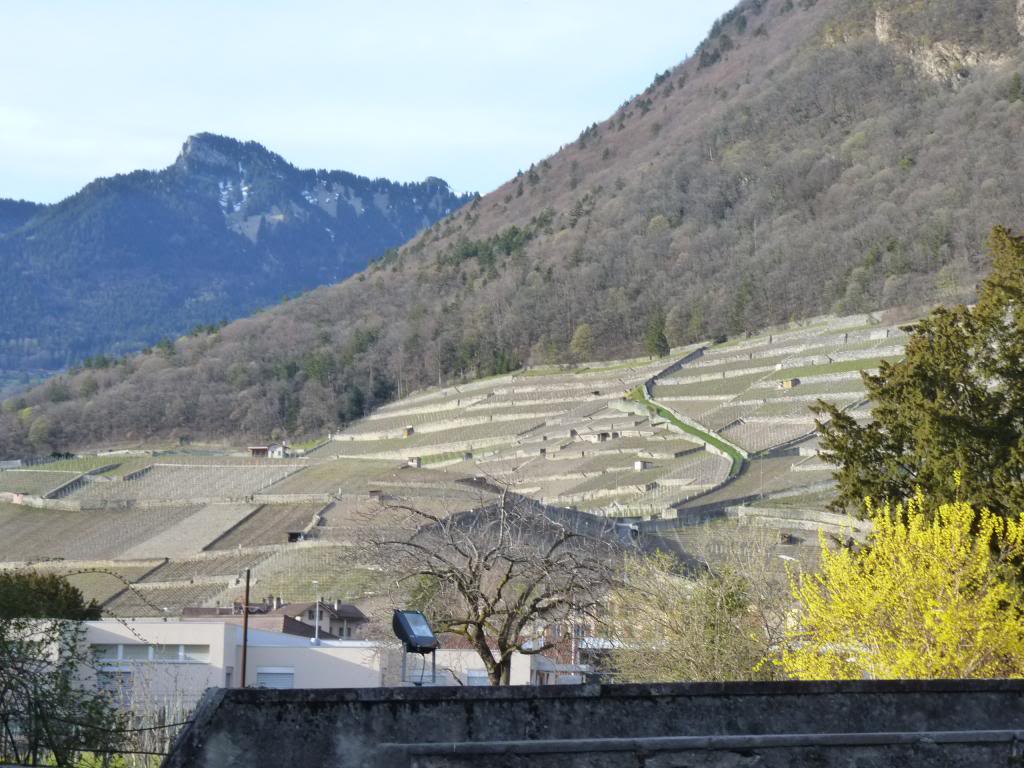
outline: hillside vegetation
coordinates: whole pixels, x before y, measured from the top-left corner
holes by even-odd
[[[746,0],[717,23],[696,53],[573,141],[354,277],[210,333],[182,339],[153,353],[65,376],[6,403],[0,420],[0,454],[181,435],[307,435],[346,424],[389,399],[423,385],[506,372],[522,364],[634,355],[652,338],[680,344],[830,311],[841,313],[969,298],[987,266],[982,243],[994,224],[1017,225],[1024,199],[1024,111],[1021,7],[1015,0],[878,0]]]
[[[847,536],[864,528],[855,520],[823,511],[834,493],[831,469],[819,458],[811,404],[822,398],[841,414],[864,422],[869,416],[859,369],[875,370],[882,359],[902,356],[905,332],[873,315],[814,319],[739,341],[677,348],[664,356],[569,368],[541,367],[458,385],[429,388],[388,404],[300,454],[281,459],[251,458],[242,451],[182,448],[125,455],[90,455],[0,470],[0,572],[39,562],[38,570],[68,574],[82,591],[116,616],[175,615],[190,606],[228,605],[240,599],[240,573],[251,567],[255,594],[307,600],[313,578],[333,597],[360,601],[371,615],[385,588],[364,545],[380,535],[397,536],[423,525],[419,513],[443,516],[486,507],[508,491],[542,503],[557,517],[572,508],[572,519],[615,518],[621,524],[599,530],[643,537],[646,544],[688,558],[707,550],[719,558],[760,538],[781,563],[818,561],[816,530]]]

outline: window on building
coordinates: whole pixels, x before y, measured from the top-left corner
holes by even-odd
[[[472,669],[466,671],[466,686],[489,686],[490,682],[486,670],[478,669]]]
[[[256,687],[279,689],[290,689],[294,688],[294,668],[257,668],[256,683]]]
[[[206,645],[182,645],[181,661],[208,663],[210,659],[210,646]]]
[[[152,646],[152,660],[162,662],[172,662],[180,660],[180,647],[176,644],[174,645],[158,645]]]
[[[146,661],[150,660],[150,646],[142,644],[124,644],[122,647],[121,659],[128,661]]]
[[[91,646],[99,661],[178,663],[210,663],[210,645],[184,644],[152,645],[134,643],[123,644],[95,644]]]
[[[116,644],[94,644],[91,646],[93,652],[98,660],[103,660],[107,661],[112,660],[117,660],[120,646]]]

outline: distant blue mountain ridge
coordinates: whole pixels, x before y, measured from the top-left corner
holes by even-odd
[[[93,356],[121,356],[200,327],[238,318],[291,295],[346,278],[470,200],[473,195],[457,195],[438,177],[411,184],[369,178],[342,171],[300,170],[261,145],[211,134],[188,137],[175,163],[160,171],[139,171],[96,180],[60,203],[47,205],[0,199],[0,284],[4,288],[5,312],[0,328],[0,378],[9,380],[21,373],[58,370]]]

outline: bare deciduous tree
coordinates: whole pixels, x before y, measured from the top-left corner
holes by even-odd
[[[610,603],[607,627],[613,641],[611,660],[617,678],[624,682],[649,682],[769,679],[775,676],[774,659],[784,638],[786,612],[790,602],[784,571],[772,545],[779,535],[773,530],[732,524],[713,539],[701,536],[691,547],[692,562],[686,565],[672,555],[635,556],[626,560],[626,584],[616,590]]]
[[[621,529],[612,522],[570,510],[555,509],[506,491],[492,504],[473,511],[445,517],[408,506],[394,505],[423,524],[409,537],[382,537],[373,542],[376,556],[411,603],[428,613],[436,631],[464,636],[480,656],[492,685],[509,685],[513,654],[539,654],[553,645],[543,634],[544,627],[556,622],[593,616],[611,588],[619,583],[624,546],[619,538]]]

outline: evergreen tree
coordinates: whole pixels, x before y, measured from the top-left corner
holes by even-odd
[[[939,502],[951,502],[961,497],[1003,515],[1018,514],[1024,507],[1024,239],[998,226],[988,239],[994,268],[982,285],[976,307],[938,308],[916,326],[908,341],[903,362],[881,364],[878,375],[863,375],[873,407],[873,422],[862,425],[832,405],[820,401],[815,407],[825,460],[837,466],[838,495],[835,508],[858,507],[865,497],[897,499],[911,497],[919,486]],[[963,489],[954,480],[960,470],[965,476]]]
[[[663,357],[669,353],[670,347],[665,334],[665,315],[660,309],[651,314],[646,327],[643,341],[645,353],[653,357]]]

